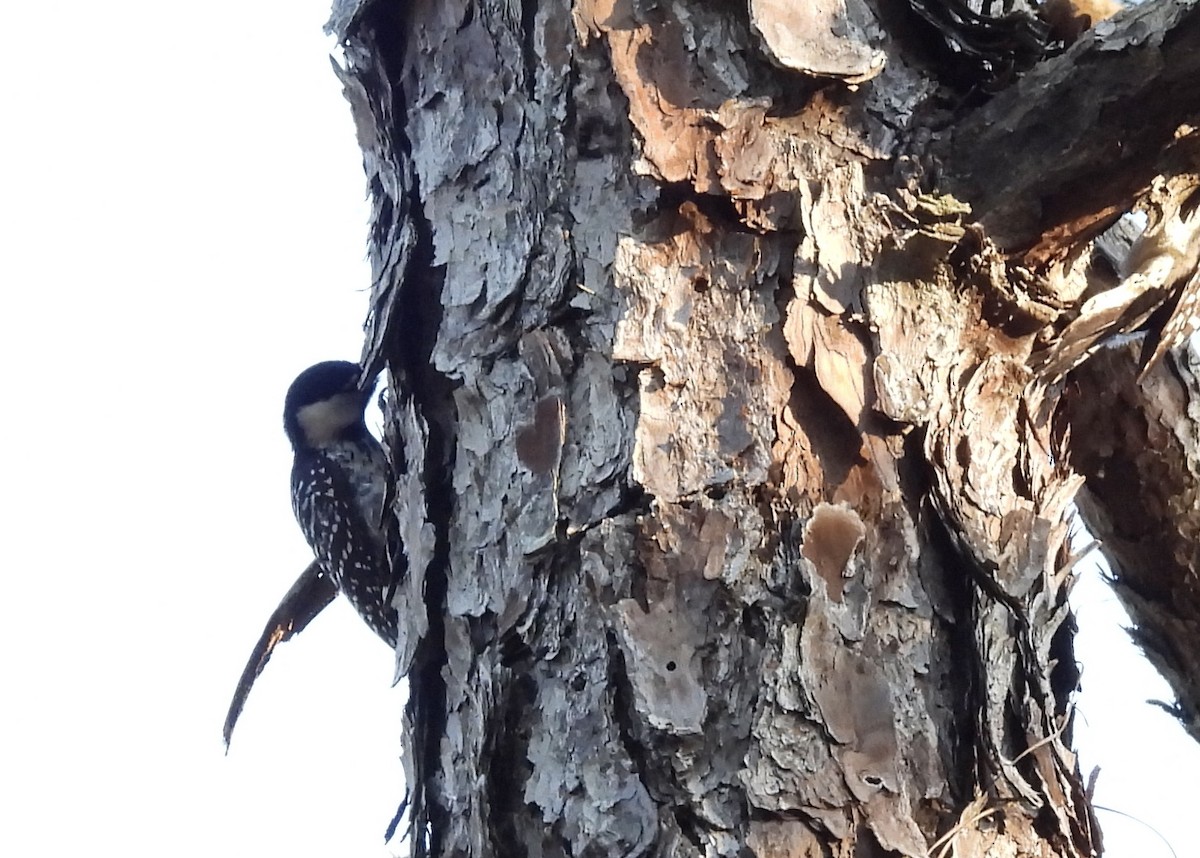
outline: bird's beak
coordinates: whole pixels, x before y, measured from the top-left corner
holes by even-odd
[[[362,393],[368,398],[372,395],[375,389],[380,370],[378,367],[374,372],[367,374],[360,371],[354,385],[355,389]]]

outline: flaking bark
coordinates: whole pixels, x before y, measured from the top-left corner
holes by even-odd
[[[1134,637],[1168,680],[1178,699],[1172,710],[1193,737],[1200,739],[1200,579],[1195,572],[1200,566],[1200,423],[1200,367],[1193,352],[1180,353],[1139,382],[1135,347],[1129,346],[1103,353],[1079,372],[1067,391],[1064,417],[1076,428],[1070,448],[1070,463],[1087,477],[1087,490],[1079,494],[1080,507],[1116,571],[1115,584],[1135,624]]]
[[[1193,158],[1198,144],[1187,125],[1200,119],[1200,9],[1191,3],[1149,2],[1129,10],[1083,34],[1066,53],[1043,62],[945,134],[933,146],[946,171],[945,188],[971,202],[993,241],[1010,252],[1020,252],[1026,266],[1037,269],[1059,260],[1113,223],[1160,173],[1171,170],[1175,147],[1182,147]]]
[[[779,4],[556,2],[357,2],[338,3],[330,26],[345,48],[344,84],[353,107],[372,199],[373,309],[364,361],[392,372],[391,446],[405,476],[394,506],[412,570],[396,600],[411,622],[398,648],[398,669],[413,682],[406,728],[415,855],[830,855],[1089,856],[1100,841],[1071,747],[1070,507],[1079,485],[1066,435],[1047,419],[1056,401],[1029,369],[1042,332],[1068,321],[1084,293],[1077,267],[1025,272],[1010,255],[1052,242],[1063,259],[1081,258],[1085,240],[1122,210],[1162,167],[1171,108],[1124,163],[1119,187],[1057,218],[1022,211],[1030,182],[1049,169],[1029,130],[992,145],[980,129],[1007,99],[1044,108],[1068,92],[1052,83],[1088,68],[1102,81],[1133,74],[1132,88],[1156,86],[1133,55],[1142,43],[1076,47],[988,102],[924,51],[934,16],[889,3],[821,3],[808,10],[828,25],[799,29]],[[1196,25],[1195,4],[1179,4],[1170,21],[1180,32],[1147,44],[1178,47]],[[1060,190],[1100,171],[1104,142],[1082,155]],[[1030,27],[1004,28],[1025,40],[1005,56],[1028,56]],[[1011,228],[992,213],[1022,210]],[[1160,64],[1184,62],[1163,47]]]

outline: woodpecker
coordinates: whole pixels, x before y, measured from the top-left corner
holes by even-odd
[[[383,524],[389,486],[387,461],[381,446],[365,427],[364,412],[375,387],[354,362],[330,361],[314,365],[299,375],[286,393],[283,424],[294,453],[290,490],[294,513],[315,556],[272,613],[245,666],[228,709],[223,732],[227,752],[235,726],[256,678],[262,673],[276,646],[299,633],[342,591],[373,631],[394,648],[398,639],[397,613],[389,601],[394,580]]]
[[[374,632],[394,648],[397,641],[397,613],[388,600],[393,580],[382,519],[388,496],[388,465],[383,449],[365,426],[364,411],[373,393],[373,381],[364,379],[357,363],[330,361],[314,365],[300,374],[291,385],[285,398],[284,429],[295,453],[291,475],[291,495],[294,514],[320,566]]]

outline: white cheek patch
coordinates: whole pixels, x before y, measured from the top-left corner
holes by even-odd
[[[329,399],[301,407],[297,413],[297,421],[308,443],[313,446],[321,446],[334,440],[344,430],[358,421],[361,416],[358,398],[351,392],[337,394]]]

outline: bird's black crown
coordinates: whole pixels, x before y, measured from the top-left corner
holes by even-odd
[[[284,412],[284,426],[286,434],[294,446],[308,443],[301,416],[306,409],[319,404],[333,401],[338,397],[348,394],[357,411],[357,419],[345,427],[350,430],[362,423],[362,414],[371,398],[373,385],[360,389],[361,370],[358,364],[346,361],[326,361],[314,365],[305,370],[293,381],[286,394]]]

